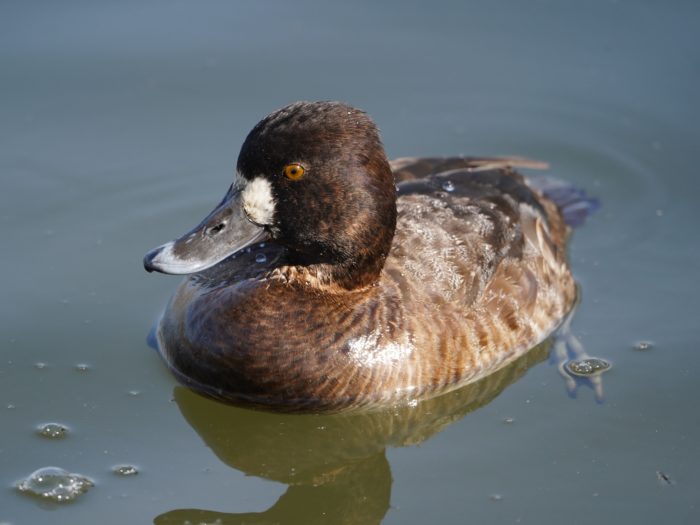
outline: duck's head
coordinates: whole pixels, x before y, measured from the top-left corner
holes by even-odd
[[[223,200],[197,227],[178,239],[154,249],[145,256],[144,265],[147,270],[175,274],[196,273],[219,263],[230,255],[255,243],[271,240],[285,246],[288,252],[286,264],[321,268],[329,281],[348,289],[369,285],[378,277],[390,248],[396,224],[396,192],[392,174],[375,125],[364,112],[339,102],[298,102],[274,112],[257,124],[246,138],[239,155],[235,180]]]

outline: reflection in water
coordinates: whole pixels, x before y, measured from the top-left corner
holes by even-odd
[[[280,415],[237,408],[206,399],[182,387],[176,387],[174,395],[182,414],[217,456],[226,464],[247,474],[288,484],[289,488],[272,507],[261,513],[225,513],[196,509],[177,509],[160,515],[153,520],[156,525],[193,523],[216,523],[221,525],[274,523],[293,524],[331,523],[364,525],[381,522],[389,507],[392,478],[385,452],[386,446],[406,446],[420,443],[472,411],[488,403],[535,364],[547,358],[549,343],[543,343],[510,365],[478,382],[439,397],[423,401],[414,406],[403,406],[376,412],[327,415]]]

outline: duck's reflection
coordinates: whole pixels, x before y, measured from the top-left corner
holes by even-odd
[[[236,408],[203,398],[182,387],[175,388],[175,399],[185,418],[213,451],[224,463],[247,474],[288,484],[289,488],[271,508],[259,513],[225,513],[196,509],[180,509],[169,511],[155,518],[155,525],[176,524],[303,524],[328,523],[368,525],[380,523],[389,508],[392,478],[385,452],[386,446],[404,446],[420,443],[470,412],[488,403],[504,389],[524,374],[531,366],[547,358],[548,346],[543,343],[504,369],[457,391],[418,404],[379,412],[330,415],[279,415]]]

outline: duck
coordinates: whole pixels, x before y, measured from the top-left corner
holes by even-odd
[[[200,394],[239,406],[283,412],[338,412],[409,404],[455,390],[498,371],[544,341],[555,331],[577,300],[577,288],[567,261],[567,240],[576,222],[585,214],[586,195],[523,177],[516,168],[545,168],[546,164],[522,158],[463,157],[387,159],[377,126],[365,112],[339,101],[295,102],[271,113],[252,128],[241,147],[232,184],[219,204],[192,231],[145,254],[144,267],[149,272],[186,275],[154,328],[158,351],[177,380]]]

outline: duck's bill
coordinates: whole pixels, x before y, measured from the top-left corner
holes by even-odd
[[[255,224],[249,220],[242,206],[240,191],[231,188],[222,202],[196,227],[182,237],[151,250],[144,258],[144,267],[149,272],[156,271],[168,274],[189,274],[205,270],[215,265],[236,252],[253,244],[264,241],[268,238],[268,234],[263,227]]]

